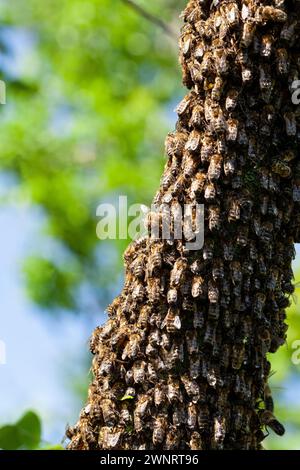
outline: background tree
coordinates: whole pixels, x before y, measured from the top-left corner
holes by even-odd
[[[2,23],[1,30],[1,70],[8,87],[8,103],[0,110],[2,137],[0,159],[5,195],[1,195],[3,205],[26,199],[43,211],[41,229],[47,238],[44,247],[26,261],[26,284],[31,298],[46,310],[60,311],[62,320],[68,310],[75,313],[82,312],[87,316],[96,310],[100,312],[116,293],[116,286],[120,281],[121,253],[128,241],[119,241],[108,244],[95,239],[95,211],[99,201],[115,200],[118,194],[129,194],[131,201],[149,203],[156,187],[163,164],[161,148],[166,132],[172,127],[173,109],[185,92],[180,86],[180,70],[176,66],[177,56],[176,45],[158,28],[120,2],[117,9],[111,9],[111,3],[104,0],[45,2],[17,0],[1,2]],[[276,374],[271,377],[276,387],[284,385],[284,389],[274,388],[283,401],[278,415],[288,426],[288,437],[277,442],[274,435],[267,439],[270,445],[291,447],[296,446],[300,419],[298,411],[286,406],[286,400],[297,387],[298,366],[290,362],[293,340],[300,338],[300,329],[297,308],[294,304],[290,311],[292,327],[289,331],[288,347],[282,349],[272,362]],[[172,31],[178,31],[178,15],[185,2],[172,1],[154,2],[139,1],[140,5],[172,26]],[[151,174],[145,170],[151,165]],[[111,256],[105,256],[108,248]]]

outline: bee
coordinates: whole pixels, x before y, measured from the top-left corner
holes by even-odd
[[[168,430],[165,441],[164,449],[169,450],[173,450],[178,449],[180,442],[181,438],[181,434],[175,426],[168,426]]]
[[[139,334],[135,333],[136,334],[131,334],[129,341],[126,344],[123,350],[122,355],[122,360],[124,360],[127,358],[132,358],[132,359],[136,357],[140,350],[140,346],[141,338]]]
[[[207,174],[209,181],[215,181],[219,179],[221,175],[221,174],[223,159],[222,155],[218,154],[214,154],[211,158]]]
[[[198,423],[199,431],[202,433],[209,432],[210,418],[210,414],[208,406],[204,404],[203,404],[199,407],[198,416]]]
[[[222,76],[226,76],[228,74],[229,70],[229,65],[228,56],[226,52],[223,48],[216,48],[213,53],[214,55],[215,61],[215,65],[218,75]]]
[[[183,174],[186,178],[190,177],[195,173],[197,165],[191,154],[187,153],[186,153],[183,158],[182,163]]]
[[[189,442],[189,446],[191,450],[203,450],[204,446],[202,437],[200,436],[202,435],[195,431],[191,434],[191,437]]]
[[[227,141],[235,142],[237,140],[238,132],[238,125],[239,123],[237,119],[230,118],[227,122],[227,130],[226,137]]]
[[[165,399],[165,392],[166,392],[164,384],[160,382],[159,382],[155,385],[153,398],[155,406],[158,407],[162,405],[164,403]]]
[[[220,358],[220,365],[226,369],[228,368],[230,363],[231,347],[229,344],[226,343],[222,345],[222,352]]]
[[[220,280],[224,279],[224,266],[223,262],[220,258],[216,258],[213,263],[212,270],[212,276],[214,281]]]
[[[268,58],[271,56],[273,49],[274,37],[270,34],[265,34],[267,35],[263,35],[261,41],[261,48],[260,53],[262,57],[264,57]]]
[[[228,156],[227,154],[224,160],[223,168],[225,176],[229,176],[234,174],[236,169],[236,156],[234,153],[230,153]]]
[[[300,202],[300,184],[297,182],[296,181],[293,185],[292,195],[294,203],[295,202]]]
[[[183,384],[186,392],[189,398],[190,397],[191,398],[193,403],[197,403],[199,399],[200,395],[200,390],[199,386],[195,380],[191,380],[186,374],[181,376],[181,381]]]
[[[198,357],[196,356],[189,359],[190,366],[189,368],[189,372],[192,379],[196,379],[199,377],[201,366],[201,362],[200,357]]]
[[[122,435],[124,431],[123,427],[119,426],[113,428],[108,426],[105,426],[100,428],[99,438],[99,442],[101,442],[103,447],[103,449],[111,450],[112,449],[117,449],[119,443]]]
[[[181,322],[179,313],[179,309],[175,307],[170,307],[166,316],[161,326],[162,330],[165,326],[168,333],[174,333],[179,330],[181,329]]]
[[[148,298],[151,303],[155,303],[159,301],[161,293],[160,292],[161,286],[161,282],[160,278],[156,277],[158,278],[149,278],[147,282],[147,288]]]
[[[272,396],[271,390],[269,385],[267,384],[266,383],[264,390],[264,397],[265,409],[270,412],[273,413],[274,411],[274,402]]]
[[[216,415],[214,418],[214,435],[213,437],[214,443],[217,449],[223,449],[223,444],[226,434],[226,421],[225,417],[220,415]]]
[[[148,379],[150,383],[156,383],[157,381],[157,376],[156,369],[153,363],[148,363],[147,374]]]
[[[206,285],[203,277],[199,275],[198,277],[197,275],[193,277],[191,292],[193,298],[202,297],[204,297],[206,292]]]
[[[237,106],[238,102],[239,94],[238,90],[234,89],[230,89],[228,93],[225,102],[225,107],[228,112],[231,112],[235,110]]]
[[[215,199],[217,194],[217,189],[214,183],[213,182],[209,182],[205,185],[204,190],[204,197],[207,201],[211,201]]]
[[[134,285],[132,293],[132,298],[138,302],[140,302],[140,304],[143,300],[145,295],[145,291],[144,286],[142,283],[138,282]]]
[[[175,406],[174,409],[172,416],[172,420],[173,424],[176,428],[178,428],[186,423],[187,420],[187,416],[186,411],[184,406],[180,404],[176,404],[176,408]]]
[[[223,251],[224,259],[227,261],[232,261],[234,256],[235,250],[235,248],[232,242],[228,241],[223,243]]]
[[[112,400],[108,399],[102,399],[100,404],[104,421],[108,426],[112,426],[116,424],[117,419],[118,419],[116,406],[114,402]]]
[[[250,64],[246,64],[248,65],[243,65],[241,66],[242,78],[243,83],[246,84],[250,82],[253,78],[253,72],[251,66],[250,68]]]
[[[147,268],[148,276],[152,277],[159,271],[160,271],[162,264],[162,252],[161,254],[162,244],[160,243],[154,243],[152,247],[150,256],[148,262]]]
[[[260,88],[262,91],[269,90],[272,88],[272,79],[270,66],[267,64],[261,64],[259,67],[259,82]]]
[[[296,115],[292,112],[288,112],[284,113],[284,118],[286,130],[287,135],[290,136],[295,136],[297,132],[297,124],[295,116]]]
[[[178,286],[181,282],[186,273],[187,267],[187,260],[183,258],[178,258],[175,263],[173,268],[170,274],[170,282],[171,286]]]
[[[215,119],[213,121],[213,129],[217,134],[221,134],[226,132],[226,121],[220,108],[219,111],[219,112]]]
[[[146,247],[146,245],[147,237],[145,236],[131,242],[126,249],[123,255],[124,261],[128,264],[130,264],[130,262],[135,255],[142,249]],[[118,304],[120,300],[119,298],[116,298],[114,302],[117,304],[110,307],[115,311],[117,310]]]
[[[284,23],[287,19],[287,14],[281,9],[275,8],[272,6],[261,6],[257,8],[256,13],[256,20],[261,23],[265,23],[268,21]]]
[[[238,232],[236,242],[237,240],[237,244],[243,247],[244,247],[247,245],[248,241],[248,237],[249,227],[245,225],[241,226],[240,225]]]
[[[241,264],[239,261],[232,261],[230,264],[231,278],[234,285],[239,284],[242,282],[242,278],[243,276]]]
[[[190,119],[189,124],[192,127],[197,128],[201,128],[203,120],[202,116],[203,112],[203,108],[200,104],[196,104],[193,108],[192,114]]]
[[[201,162],[204,163],[208,162],[214,150],[214,144],[212,139],[210,136],[204,135],[202,142],[201,150],[200,152]]]
[[[174,402],[178,402],[182,403],[183,402],[183,398],[182,393],[180,389],[180,384],[178,380],[172,377],[169,377],[167,389],[167,396],[168,400],[172,403]]]
[[[199,412],[197,408],[197,405],[192,402],[190,402],[188,403],[187,412],[187,424],[188,428],[192,430],[196,428],[197,424],[198,414]]]
[[[201,69],[201,75],[204,77],[206,77],[212,72],[213,68],[213,56],[211,52],[207,51],[208,52],[205,52],[202,60]]]
[[[253,41],[254,36],[256,31],[256,25],[255,21],[251,18],[250,18],[245,21],[243,28],[241,42],[241,46],[248,48],[251,44]]]
[[[102,330],[102,328],[98,326],[99,327],[96,327],[91,336],[89,346],[90,346],[90,350],[92,354],[96,354],[100,338],[100,334]],[[106,323],[109,324],[109,321]]]
[[[208,298],[210,303],[216,303],[219,301],[219,297],[220,293],[218,288],[216,284],[212,281],[210,280],[208,283]]]
[[[199,151],[201,142],[201,134],[199,131],[195,130],[193,130],[190,134],[190,135],[186,143],[185,148],[186,150],[191,152],[194,153],[198,151]]]
[[[153,428],[152,441],[155,446],[160,444],[164,441],[168,424],[166,416],[161,414],[156,417],[153,424]]]
[[[211,205],[208,209],[209,215],[208,214],[209,222],[209,230],[212,231],[219,230],[221,225],[221,211],[219,206],[215,205]]]
[[[195,175],[190,188],[191,194],[192,195],[195,197],[196,197],[200,194],[201,194],[204,189],[205,184],[206,180],[206,174],[205,174],[201,172],[197,172]]]
[[[204,338],[204,343],[212,347],[215,341],[216,330],[216,326],[215,323],[209,322],[208,322],[206,326],[206,328]]]
[[[168,291],[167,296],[167,300],[168,304],[172,304],[173,305],[177,304],[178,298],[178,293],[176,288],[170,288]]]
[[[143,383],[145,378],[146,372],[146,365],[145,361],[138,361],[134,363],[132,368],[133,374],[134,382],[138,384],[139,383]]]
[[[283,27],[280,34],[280,38],[285,41],[289,43],[289,44],[293,44],[295,42],[296,36],[295,34],[298,26],[298,21],[293,21],[295,22],[289,23],[287,22]]]
[[[244,343],[237,343],[233,345],[232,352],[232,359],[231,364],[233,369],[238,370],[241,368],[245,358],[245,347]]]
[[[211,93],[211,98],[215,101],[220,101],[222,94],[224,86],[224,81],[221,77],[217,76],[214,83]]]
[[[222,13],[225,18],[225,22],[227,22],[229,27],[233,28],[239,25],[239,9],[236,3],[234,2],[228,2],[230,3],[225,3],[225,5],[221,5],[220,8],[221,13]]]
[[[192,98],[190,94],[187,94],[181,101],[176,108],[175,111],[178,115],[179,116],[181,116],[185,114],[190,108],[192,102]],[[174,136],[174,134],[170,133],[169,132],[167,139]],[[169,156],[168,150],[167,153]]]
[[[145,329],[147,326],[151,310],[150,306],[146,305],[143,305],[141,308],[138,320],[137,326],[140,328]]]
[[[285,429],[283,425],[278,421],[271,411],[265,410],[261,410],[259,413],[260,423],[264,426],[271,428],[276,434],[280,436],[284,435],[285,431]]]
[[[194,303],[193,316],[193,324],[194,328],[202,328],[204,325],[204,321],[205,321],[204,317],[204,313],[201,307],[197,307],[197,305],[198,304]]]
[[[285,75],[288,73],[290,64],[289,63],[289,56],[287,50],[284,48],[280,48],[276,50],[277,68],[279,74],[284,75]]]
[[[199,352],[199,341],[198,339],[197,332],[193,330],[191,331],[187,331],[186,334],[186,340],[187,350],[189,355],[198,354]]]
[[[260,292],[258,292],[255,296],[253,308],[253,312],[257,315],[258,319],[262,317],[262,313],[266,302],[266,296],[264,293]]]

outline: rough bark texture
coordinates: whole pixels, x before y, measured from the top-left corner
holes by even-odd
[[[190,90],[178,107],[178,120],[175,132],[168,135],[166,142],[167,161],[160,188],[154,200],[156,206],[199,202],[205,204],[205,242],[202,251],[187,251],[184,240],[155,241],[147,238],[133,242],[125,253],[126,280],[123,291],[108,309],[110,318],[104,326],[96,329],[91,340],[94,379],[89,389],[88,404],[82,411],[78,423],[67,431],[70,449],[260,449],[266,426],[281,435],[285,430],[273,414],[273,401],[267,384],[270,371],[267,353],[276,351],[286,338],[285,310],[293,290],[291,262],[294,256],[294,240],[298,237],[300,188],[300,167],[297,148],[299,138],[299,109],[291,100],[292,82],[298,79],[299,61],[298,1],[209,1],[191,0],[183,13],[184,24],[180,41],[180,56],[184,83]]]

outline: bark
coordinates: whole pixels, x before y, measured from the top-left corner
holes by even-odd
[[[187,250],[186,240],[155,240],[150,237],[134,241],[124,253],[126,279],[122,294],[111,303],[108,322],[94,331],[91,341],[94,379],[89,389],[88,401],[76,425],[68,429],[69,449],[260,449],[268,426],[281,436],[285,429],[274,415],[274,406],[268,383],[271,367],[266,353],[274,353],[286,340],[285,310],[294,287],[291,263],[294,256],[294,244],[299,232],[300,168],[297,146],[299,139],[299,108],[291,99],[293,81],[298,79],[299,61],[299,1],[210,1],[190,0],[182,16],[184,23],[180,40],[180,57],[184,83],[190,90],[177,109],[178,115],[177,129],[166,138],[167,161],[159,190],[154,199],[157,209],[156,220],[163,221],[165,206],[201,203],[205,205],[205,238],[203,250]]]

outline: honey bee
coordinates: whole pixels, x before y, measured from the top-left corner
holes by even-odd
[[[168,424],[166,415],[160,414],[155,419],[153,424],[153,428],[152,441],[155,446],[162,443],[164,441]]]
[[[254,301],[253,310],[259,319],[260,318],[262,317],[262,313],[266,302],[266,296],[264,293],[260,292],[258,292],[255,297]]]
[[[171,286],[178,286],[181,282],[186,272],[187,266],[187,260],[183,258],[178,258],[175,263],[173,268],[170,274],[170,282]]]
[[[188,428],[192,430],[196,428],[197,424],[198,412],[197,405],[192,402],[190,402],[189,404],[188,402],[187,413],[187,424]]]
[[[216,447],[216,449],[223,449],[223,444],[226,434],[226,421],[225,417],[220,415],[216,415],[214,418],[214,434],[213,439],[214,437],[214,443]]]
[[[96,354],[98,345],[99,344],[100,334],[102,330],[102,328],[98,326],[99,327],[96,327],[91,336],[89,346],[90,346],[90,350],[92,354]],[[109,323],[109,322],[110,321],[106,322]]]
[[[204,343],[212,347],[215,341],[216,330],[216,326],[215,323],[209,322],[208,322],[206,326],[206,328],[204,338]]]
[[[203,450],[204,446],[202,437],[201,436],[198,432],[194,431],[191,435],[190,441],[189,444],[191,450]]]
[[[235,250],[235,248],[233,244],[229,241],[228,242],[224,242],[223,247],[223,251],[224,259],[227,261],[232,261],[234,256]]]
[[[152,247],[150,256],[148,262],[147,266],[147,270],[148,276],[152,277],[161,269],[162,263],[162,252],[161,254],[162,244],[160,243],[154,243]]]
[[[193,330],[191,331],[187,331],[186,336],[186,342],[188,354],[191,356],[194,354],[198,354],[199,352],[199,342],[197,334],[197,332]]]
[[[261,410],[259,413],[260,423],[264,426],[271,428],[276,434],[280,436],[284,435],[285,431],[285,429],[283,425],[278,421],[271,411],[265,410]]]
[[[225,107],[228,112],[230,112],[234,111],[237,106],[238,102],[239,93],[238,90],[234,89],[230,89],[228,93],[225,102]]]
[[[153,398],[155,406],[158,407],[162,405],[164,403],[165,399],[165,387],[163,383],[159,382],[155,385]]]
[[[108,426],[105,426],[100,428],[99,439],[99,441],[103,447],[103,449],[109,450],[113,449],[117,449],[120,442],[121,437],[124,431],[123,427],[119,426],[113,428]]]
[[[203,277],[201,276],[197,276],[197,275],[193,277],[191,292],[193,298],[202,297],[204,297],[206,290],[206,285]]]
[[[287,135],[290,136],[295,136],[297,132],[297,124],[295,116],[296,115],[292,112],[288,112],[284,113],[284,118],[286,130]]]
[[[287,22],[283,27],[280,34],[280,38],[285,41],[289,43],[289,44],[293,44],[295,42],[296,36],[295,34],[298,26],[298,22],[297,21],[293,21],[295,22],[289,23]]]
[[[211,72],[213,69],[213,58],[212,53],[207,51],[208,52],[205,52],[202,60],[201,69],[201,74],[203,77],[207,77]]]
[[[215,199],[217,194],[217,190],[216,186],[213,182],[209,182],[205,185],[204,190],[204,197],[207,201],[211,201]]]
[[[141,282],[136,282],[133,288],[132,294],[132,298],[138,302],[140,302],[140,304],[143,300],[145,295],[145,291],[144,286]]]
[[[184,424],[186,423],[187,417],[185,408],[182,404],[178,403],[177,403],[172,415],[172,419],[173,425],[177,428],[178,428]]]
[[[155,303],[159,301],[161,293],[160,294],[161,285],[160,278],[156,277],[158,278],[149,278],[147,282],[147,291],[149,300],[151,303]]]
[[[182,403],[183,401],[183,397],[182,393],[180,389],[180,384],[178,380],[172,377],[169,377],[167,389],[167,396],[168,400],[172,403],[174,402],[178,402]]]
[[[265,409],[270,412],[273,413],[274,411],[274,402],[272,396],[271,390],[269,385],[267,384],[266,383],[264,390],[264,397]]]
[[[174,333],[179,330],[181,329],[181,322],[179,313],[179,309],[175,307],[170,307],[166,316],[161,326],[162,330],[165,326],[168,333]]]
[[[289,56],[287,50],[284,48],[280,48],[276,50],[277,68],[278,72],[282,75],[286,75],[288,73],[290,64],[289,63]]]
[[[177,304],[178,298],[178,293],[176,288],[171,288],[168,290],[167,297],[167,301],[168,303],[173,305]]]
[[[208,210],[209,214],[208,216],[209,220],[209,230],[212,231],[219,230],[221,225],[221,211],[219,206],[215,205],[211,205]]]
[[[203,111],[203,107],[199,104],[196,104],[193,108],[192,114],[190,119],[189,124],[192,127],[197,128],[201,128],[203,120],[202,115]]]
[[[223,48],[215,48],[213,53],[214,55],[215,61],[215,65],[218,75],[225,76],[228,74],[229,70],[229,65],[228,56],[226,52]]]
[[[207,174],[209,181],[215,181],[219,179],[221,175],[221,174],[223,159],[222,155],[218,154],[214,154],[211,158]]]
[[[135,358],[139,352],[140,350],[140,344],[141,338],[139,334],[135,333],[136,334],[131,334],[129,341],[128,341],[123,350],[122,355],[122,360],[124,360],[127,358]]]
[[[143,305],[141,308],[139,316],[137,325],[138,327],[143,329],[147,327],[149,316],[150,316],[151,310],[150,306],[146,305]]]
[[[194,153],[199,151],[201,142],[201,134],[199,131],[195,130],[193,130],[190,134],[190,135],[186,143],[185,148],[186,150]]]
[[[200,432],[205,433],[205,432],[209,432],[210,418],[210,414],[208,406],[204,404],[203,404],[199,407],[198,416],[198,425]]]
[[[241,41],[241,45],[244,47],[248,48],[251,44],[253,40],[256,30],[256,25],[255,21],[251,18],[248,18],[245,22],[243,26],[242,36]]]
[[[260,52],[261,56],[268,58],[271,56],[273,49],[274,37],[270,34],[265,34],[267,35],[263,35],[261,41],[261,48]]]
[[[240,227],[238,232],[236,242],[237,240],[237,244],[243,247],[244,247],[247,245],[248,241],[248,237],[249,227],[245,225],[244,225]]]
[[[204,136],[202,140],[202,145],[200,153],[201,161],[203,163],[204,163],[208,162],[214,150],[214,144],[212,139],[210,136],[204,135]]]
[[[112,426],[116,424],[118,417],[115,403],[112,400],[108,399],[102,399],[100,404],[104,421],[108,426]]]
[[[270,67],[268,64],[261,64],[259,67],[259,74],[260,74],[259,78],[259,82],[260,88],[262,91],[266,90],[270,90],[272,87],[272,79]]]
[[[218,76],[217,76],[214,83],[213,87],[211,91],[211,98],[215,101],[220,101],[222,94],[224,86],[224,82],[222,78]]]
[[[242,343],[237,343],[233,345],[232,352],[232,359],[231,364],[233,369],[238,370],[241,368],[245,358],[245,345]]]
[[[188,376],[189,375],[185,374],[181,376],[181,382],[183,383],[185,390],[187,394],[192,400],[193,403],[197,403],[199,401],[200,395],[200,389],[198,384],[195,380],[191,380]]]
[[[242,281],[243,274],[242,271],[241,263],[238,261],[232,261],[230,265],[231,277],[233,284],[240,284]]]
[[[282,23],[286,22],[287,18],[287,14],[281,9],[275,8],[272,6],[261,6],[257,8],[256,13],[256,20],[261,23],[265,23],[269,21]]]
[[[205,174],[201,172],[197,172],[195,175],[190,188],[191,194],[192,195],[195,197],[197,197],[203,191],[205,184],[206,180],[206,176]]]
[[[201,366],[201,362],[200,357],[196,357],[198,356],[190,358],[189,363],[190,363],[189,372],[192,379],[196,379],[199,377]]]
[[[175,110],[179,117],[185,114],[190,108],[192,102],[191,95],[189,94],[187,94],[178,105]],[[167,139],[174,136],[174,134],[170,133],[169,132]],[[169,156],[168,150],[167,153]]]
[[[227,126],[226,121],[222,112],[220,108],[219,111],[219,112],[215,118],[213,119],[212,128],[217,134],[222,134],[226,132],[226,128]]]
[[[235,142],[237,140],[238,132],[238,124],[239,124],[237,119],[230,118],[227,122],[227,130],[226,137],[227,141]]]

